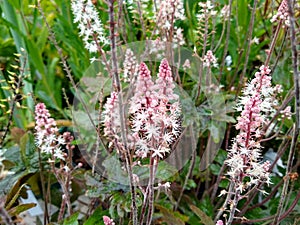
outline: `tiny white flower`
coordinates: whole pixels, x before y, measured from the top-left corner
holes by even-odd
[[[165,147],[160,147],[157,149],[152,149],[153,151],[152,156],[153,158],[157,156],[160,158],[163,158],[164,157],[166,153],[170,152],[170,149]]]
[[[147,140],[150,140],[151,138],[155,138],[159,136],[159,130],[161,129],[153,124],[148,124],[148,126],[147,124],[145,128],[146,132],[146,136]]]
[[[174,138],[172,134],[170,133],[165,133],[163,136],[163,140],[167,143],[172,143],[174,140]]]
[[[73,23],[79,23],[78,26],[79,30],[79,35],[82,36],[85,46],[85,48],[90,51],[89,52],[93,53],[98,51],[98,47],[96,42],[95,40],[96,38],[99,45],[101,44],[105,45],[109,43],[108,39],[105,36],[103,26],[98,16],[98,13],[95,7],[91,1],[92,0],[73,0],[71,4],[71,7],[74,17]]]
[[[251,40],[251,43],[255,43],[257,46],[259,43],[259,38],[255,37]]]

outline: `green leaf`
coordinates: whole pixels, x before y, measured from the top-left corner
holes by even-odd
[[[6,209],[10,209],[16,202],[17,204],[17,200],[20,195],[21,197],[21,194],[22,190],[25,189],[26,191],[26,183],[23,184],[17,189],[16,185],[9,194],[8,193],[7,200],[5,206]],[[28,197],[26,196],[22,196],[23,197]]]
[[[37,158],[37,152],[35,151],[36,147],[35,146],[34,139],[33,135],[29,133],[25,133],[20,140],[20,149],[21,157],[22,161],[26,168],[27,169],[29,170],[33,168],[33,164],[32,160],[36,154],[36,160]]]
[[[219,143],[220,141],[220,130],[218,125],[214,125],[216,124],[212,121],[210,124],[210,126],[208,128],[211,133],[211,137],[212,135],[213,140],[215,143]]]
[[[121,165],[119,160],[117,156],[111,155],[104,160],[102,165],[105,167],[109,179],[110,179],[117,182],[122,182],[122,184],[129,184],[129,180],[127,174],[121,169]]]
[[[8,205],[12,206],[15,201],[18,198],[16,197],[22,196],[23,198],[27,198],[27,195],[25,187],[23,192],[21,190],[25,184],[25,182],[35,173],[28,173],[24,175],[17,174],[11,175],[13,176],[8,176],[0,182],[1,191],[9,191],[7,195],[6,200],[5,206],[8,210]],[[12,185],[13,183],[13,187]]]
[[[173,212],[173,210],[171,210],[160,205],[155,204],[155,208],[157,208],[160,212],[162,215],[161,221],[162,219],[166,224],[179,225],[184,225],[185,223],[188,219],[189,218],[185,216],[180,214],[179,212]]]
[[[68,218],[67,218],[64,220],[63,225],[79,225],[78,220],[79,213],[78,212],[74,214]]]
[[[178,171],[175,167],[164,161],[160,161],[162,162],[159,162],[156,175],[156,178],[160,180],[169,180],[172,176],[178,172]]]
[[[199,208],[193,205],[189,205],[190,209],[201,219],[201,223],[204,223],[204,225],[215,225],[215,224],[212,219],[208,216]]]
[[[219,149],[219,150],[215,158],[215,161],[222,165],[226,159],[227,157],[227,151],[223,150],[224,149]]]
[[[8,0],[11,5],[15,8],[19,10],[21,9],[21,5],[19,0]]]
[[[218,175],[220,171],[220,166],[216,164],[211,164],[209,168],[210,168],[210,170],[214,175]]]
[[[54,100],[51,95],[49,96],[45,91],[41,90],[39,90],[36,94],[44,101],[42,102],[47,102],[47,105],[51,106],[50,107],[58,110],[58,108]]]
[[[87,219],[83,225],[104,225],[103,218],[103,216],[108,214],[107,210],[103,211],[101,207],[98,207],[91,216]]]
[[[36,206],[36,204],[34,203],[28,203],[24,204],[21,204],[8,210],[9,215],[12,216],[16,216],[23,212]]]
[[[229,186],[230,181],[228,180],[221,180],[219,186],[221,188],[227,189]]]
[[[45,76],[44,64],[42,58],[41,53],[38,48],[36,44],[35,44],[33,40],[27,39],[26,41],[27,45],[28,53],[31,63],[32,62],[34,66],[39,72],[43,76]]]
[[[202,198],[198,206],[199,206],[199,207],[207,216],[211,216],[212,218],[213,214],[213,206],[209,197],[210,196],[205,195],[207,196],[203,197]]]
[[[238,15],[239,25],[242,29],[246,29],[248,28],[247,24],[248,26],[248,20],[247,22],[248,16],[248,1],[246,0],[240,0],[237,2],[238,6]]]
[[[190,190],[190,189],[198,187],[197,186],[197,185],[194,180],[190,179],[188,179],[187,183],[186,190]]]

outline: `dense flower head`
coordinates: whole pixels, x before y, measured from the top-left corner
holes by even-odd
[[[139,69],[139,73],[135,86],[135,93],[132,99],[132,102],[129,109],[129,112],[132,113],[136,112],[144,106],[151,108],[155,107],[157,104],[157,96],[153,87],[154,87],[154,83],[152,80],[150,71],[145,63],[141,62]]]
[[[218,220],[216,223],[216,225],[223,225],[224,224],[222,220]]]
[[[83,39],[86,48],[89,52],[93,53],[98,51],[98,47],[102,44],[105,45],[109,44],[109,40],[105,37],[103,25],[99,18],[98,13],[96,9],[91,0],[73,0],[71,4],[72,11],[74,16],[74,23],[78,23],[78,27],[80,31],[79,34]]]
[[[177,99],[178,97],[178,95],[174,94],[173,88],[174,90],[175,86],[173,81],[172,72],[167,60],[165,59],[163,59],[160,65],[159,70],[158,79],[157,77],[156,84],[157,91],[159,95],[159,96],[167,98],[166,99],[166,101],[171,100]]]
[[[213,10],[214,9],[214,5],[212,4],[210,0],[209,0],[205,2],[199,2],[200,11],[199,9],[199,11],[200,13],[196,15],[196,16],[198,20],[202,20],[204,18],[208,16],[212,16],[216,15],[217,11]]]
[[[182,46],[186,43],[185,42],[183,34],[183,30],[182,28],[174,27],[174,34],[173,38],[174,48],[180,46]]]
[[[64,132],[62,136],[63,136],[65,143],[67,151],[68,150],[73,150],[75,147],[72,143],[74,139],[73,135],[69,132]]]
[[[280,5],[278,9],[278,11],[271,19],[272,24],[274,22],[283,21],[283,25],[282,25],[283,27],[287,26],[288,27],[290,26],[289,15],[288,9],[287,0],[283,0]]]
[[[129,82],[131,79],[135,77],[138,71],[138,66],[136,58],[132,50],[131,49],[127,49],[125,55],[125,59],[123,64],[124,70],[123,77],[125,82]]]
[[[180,105],[178,101],[178,97],[174,92],[175,86],[173,82],[172,72],[167,60],[163,59],[160,65],[158,76],[155,82],[152,81],[151,73],[146,64],[142,62],[139,67],[139,71],[134,88],[134,94],[129,103],[130,127],[128,137],[129,142],[128,144],[135,152],[137,157],[143,158],[149,156],[163,158],[170,149],[169,145],[174,142],[175,138],[179,136],[181,129],[181,125],[179,121],[180,113]],[[116,118],[119,113],[115,111],[117,99],[116,93],[112,93],[111,97],[107,101],[105,105],[104,116],[104,131],[105,135],[117,142],[120,138],[117,129],[120,129],[119,118]]]
[[[282,118],[284,118],[291,119],[292,115],[291,108],[291,106],[287,106],[285,109],[280,111],[281,117]]]
[[[170,30],[176,20],[183,20],[185,19],[184,12],[183,1],[181,0],[161,0],[157,2],[157,3],[159,10],[159,12],[157,18],[157,26],[167,30]]]
[[[105,108],[103,113],[104,115],[104,134],[109,137],[110,136],[114,136],[119,132],[120,126],[120,121],[118,109],[118,93],[116,92],[112,92],[110,97],[108,98],[106,103],[104,107]]]
[[[62,151],[60,146],[65,144],[65,140],[63,136],[57,134],[58,130],[54,119],[50,117],[50,114],[46,107],[44,103],[38,103],[35,107],[35,119],[36,123],[35,127],[36,135],[36,145],[40,148],[42,153],[49,154],[51,154],[54,158],[58,158],[64,160],[64,155]]]
[[[218,67],[217,58],[216,58],[211,50],[208,50],[206,54],[203,59],[203,66],[205,67],[209,67],[213,66],[214,67]]]
[[[184,71],[191,68],[191,64],[189,59],[186,59],[182,66]]]
[[[232,147],[229,150],[228,158],[226,162],[231,170],[227,174],[233,179],[237,179],[236,183],[241,192],[253,185],[258,184],[259,181],[270,183],[269,172],[269,166],[268,162],[262,163],[259,162],[261,155],[261,146],[259,141],[264,134],[262,129],[265,124],[268,123],[268,118],[275,112],[274,107],[277,103],[274,99],[274,96],[276,87],[273,88],[271,84],[271,75],[270,77],[271,70],[265,66],[261,66],[260,71],[255,73],[255,77],[246,86],[243,91],[243,95],[239,100],[236,110],[241,112],[236,125],[236,129],[240,132],[233,141]],[[236,177],[249,177],[250,179],[248,182],[244,183],[243,179],[239,180]]]
[[[103,221],[105,225],[115,225],[114,220],[113,222],[113,218],[112,220],[111,218],[107,216],[103,216]]]
[[[38,103],[35,107],[35,116],[36,124],[35,128],[37,133],[41,133],[46,136],[46,135],[50,135],[55,134],[58,130],[56,126],[56,123],[54,119],[50,117],[50,114],[46,107],[44,103]]]
[[[179,118],[180,112],[179,102],[177,101],[178,97],[173,90],[175,87],[173,81],[171,69],[166,59],[163,59],[160,65],[158,75],[155,84],[148,79],[151,79],[150,73],[145,64],[143,62],[140,67],[140,75],[137,82],[136,89],[136,93],[133,99],[135,99],[135,105],[139,102],[141,103],[139,108],[135,108],[132,112],[134,116],[132,122],[132,131],[137,134],[136,137],[140,137],[137,140],[137,154],[145,156],[148,152],[152,152],[152,157],[158,156],[160,158],[164,157],[165,153],[170,152],[169,144],[173,142],[180,132],[180,126],[178,118]],[[145,76],[147,79],[146,85],[141,86],[139,81],[145,79]],[[175,101],[172,104],[171,101]],[[147,84],[152,84],[148,86]]]
[[[224,20],[228,20],[229,16],[230,18],[229,11],[230,13],[229,9],[229,5],[225,5],[221,10],[221,16]]]

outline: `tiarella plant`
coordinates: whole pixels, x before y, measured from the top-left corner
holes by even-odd
[[[36,146],[40,149],[41,153],[48,157],[48,162],[51,167],[51,172],[54,174],[62,189],[62,199],[61,206],[58,217],[58,221],[63,218],[65,211],[65,206],[67,206],[67,211],[70,216],[73,212],[70,199],[71,195],[72,173],[75,169],[82,166],[80,162],[76,167],[73,167],[72,158],[73,153],[72,152],[75,147],[72,143],[73,139],[74,139],[70,132],[64,132],[63,134],[59,134],[57,126],[55,120],[51,116],[44,103],[38,103],[35,107],[35,121],[36,123],[35,128]],[[63,148],[66,148],[64,153]]]
[[[230,180],[230,184],[226,200],[219,214],[220,215],[226,208],[228,204],[230,213],[226,224],[231,224],[236,214],[238,202],[247,196],[251,190],[257,188],[259,184],[264,183],[269,184],[271,183],[269,171],[270,165],[270,161],[262,162],[262,147],[260,142],[264,134],[263,128],[269,123],[269,119],[274,114],[277,103],[274,97],[276,88],[271,87],[271,70],[264,65],[260,67],[260,71],[255,73],[255,78],[250,81],[242,91],[243,95],[241,96],[237,105],[237,111],[241,112],[237,120],[236,129],[240,131],[233,141],[232,147],[229,150],[228,157],[225,162],[228,166],[228,175]]]
[[[135,165],[141,165],[140,160],[146,158],[150,159],[149,183],[144,194],[144,203],[140,221],[143,224],[145,210],[148,204],[148,211],[147,224],[151,224],[153,211],[154,185],[158,161],[163,158],[171,151],[170,146],[181,133],[181,125],[180,120],[181,110],[178,95],[174,93],[175,84],[174,83],[171,69],[167,60],[163,59],[159,67],[159,72],[155,82],[152,80],[151,73],[146,64],[142,62],[139,67],[139,70],[134,87],[134,94],[129,103],[127,117],[129,126],[127,130],[128,141],[127,146],[135,157],[131,160],[137,160]],[[124,156],[125,148],[121,138],[121,129],[118,105],[118,96],[116,92],[112,92],[105,105],[103,113],[104,133],[109,140],[109,147],[115,149],[119,155]],[[135,174],[135,179],[136,185],[139,185],[139,178]]]

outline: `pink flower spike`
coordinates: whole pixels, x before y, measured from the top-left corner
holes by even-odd
[[[103,216],[103,220],[105,225],[115,225],[114,221],[109,217],[107,216]]]
[[[157,103],[156,95],[153,89],[154,84],[151,78],[151,74],[146,64],[142,62],[140,65],[139,69],[139,73],[135,86],[135,93],[132,99],[132,102],[129,109],[130,113],[134,113],[140,110],[143,106],[150,107],[154,107]]]
[[[50,117],[50,114],[46,107],[44,103],[38,103],[35,107],[35,120],[36,124],[35,129],[35,135],[36,145],[40,148],[42,153],[51,154],[54,158],[58,158],[64,160],[64,157],[62,152],[59,146],[65,144],[65,140],[62,136],[57,134],[58,130],[56,123],[54,119]]]
[[[172,79],[172,74],[171,69],[169,65],[167,60],[165,59],[163,59],[161,63],[159,68],[159,72],[158,77],[159,77],[166,80],[171,79]]]
[[[289,27],[290,26],[289,15],[288,9],[287,0],[283,0],[280,5],[278,9],[278,12],[272,17],[270,21],[271,21],[271,23],[277,22],[279,21],[283,21],[283,23],[282,27],[284,28],[285,26]]]
[[[276,112],[274,108],[277,104],[274,99],[276,94],[271,84],[271,75],[270,77],[271,70],[264,65],[259,68],[259,71],[255,73],[255,77],[246,86],[243,90],[243,94],[240,99],[237,105],[237,110],[241,112],[240,116],[236,125],[236,129],[240,132],[233,141],[233,145],[229,151],[228,158],[226,162],[230,169],[228,173],[232,180],[235,180],[236,187],[244,187],[244,181],[240,177],[250,177],[250,182],[247,183],[247,187],[257,184],[258,180],[262,180],[270,184],[268,166],[269,168],[269,163],[260,164],[259,162],[261,155],[261,146],[259,140],[264,135],[263,126],[268,122],[268,118],[272,116],[272,114]],[[242,188],[241,192],[245,190]]]
[[[216,224],[217,225],[223,225],[223,221],[222,220],[218,220]]]
[[[125,55],[125,59],[123,63],[124,69],[124,81],[127,82],[131,82],[129,81],[137,75],[138,68],[138,65],[136,61],[136,58],[132,50],[128,49],[127,48]]]
[[[156,87],[158,94],[158,95],[161,99],[164,95],[165,99],[165,101],[174,100],[178,99],[178,95],[174,94],[173,90],[175,87],[173,80],[172,73],[171,69],[167,60],[165,59],[163,59],[161,63],[159,68],[159,72],[158,77],[156,81]]]
[[[43,103],[38,103],[35,108],[35,112],[36,116],[35,115],[36,124],[35,128],[37,132],[42,132],[46,135],[54,134],[57,130],[56,123],[54,119],[48,117],[50,117],[49,111],[46,108],[45,104]]]
[[[139,76],[142,77],[151,77],[150,71],[149,70],[147,66],[143,61],[140,65],[139,72]]]
[[[209,67],[213,66],[214,67],[218,67],[217,58],[214,56],[212,51],[210,50],[209,49],[203,59],[203,66],[205,67]]]
[[[118,131],[120,126],[120,122],[118,110],[118,93],[116,92],[112,92],[110,97],[107,100],[107,101],[104,106],[104,110],[103,114],[104,116],[104,120],[103,120],[105,128],[104,127],[104,132],[105,136],[109,136],[107,137],[114,136]]]

